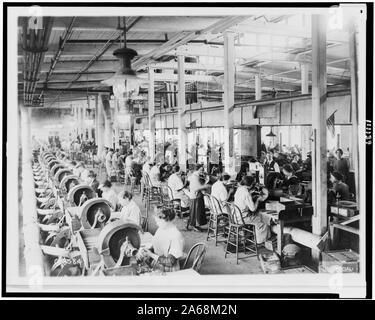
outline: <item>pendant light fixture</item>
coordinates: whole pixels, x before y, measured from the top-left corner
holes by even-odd
[[[273,127],[271,126],[270,132],[265,136],[273,138],[276,137],[276,133],[275,135],[272,130]]]
[[[130,98],[132,94],[138,95],[140,83],[141,79],[137,77],[136,73],[131,67],[131,60],[139,54],[133,49],[127,48],[126,37],[126,20],[123,16],[123,47],[116,50],[113,53],[114,56],[119,59],[120,65],[120,69],[110,78],[101,82],[107,85],[112,86],[114,95],[119,100]]]

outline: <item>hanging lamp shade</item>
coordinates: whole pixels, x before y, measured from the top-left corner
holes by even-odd
[[[139,81],[142,80],[138,78],[135,71],[131,67],[131,60],[137,55],[136,51],[130,48],[123,47],[114,51],[113,54],[115,56],[119,59],[120,63],[120,69],[113,76],[108,79],[102,81],[102,83],[113,87],[114,95],[117,96],[124,92],[136,91],[139,86]]]
[[[114,51],[113,54],[117,58],[119,59],[121,68],[120,67],[119,73],[126,76],[136,76],[136,72],[131,68],[131,61],[134,57],[138,55],[136,51],[133,49],[125,47],[123,47]]]
[[[124,47],[118,49],[113,52],[114,56],[119,59],[120,64],[120,68],[113,76],[108,79],[102,81],[101,83],[106,84],[104,85],[112,86],[113,92],[116,98],[123,99],[125,93],[129,93],[138,95],[140,83],[141,79],[137,77],[136,73],[131,67],[131,62],[134,57],[139,54],[133,49],[127,48],[125,43]]]
[[[265,136],[270,137],[275,137],[277,136],[273,133],[272,128],[274,127],[271,127],[270,132]]]

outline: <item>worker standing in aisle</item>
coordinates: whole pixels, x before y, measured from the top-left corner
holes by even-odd
[[[343,177],[343,182],[347,182],[348,181],[349,173],[349,165],[346,159],[344,158],[343,157],[343,150],[339,148],[339,149],[336,150],[336,155],[337,159],[334,162],[333,167],[334,171],[336,171],[342,175]]]
[[[105,160],[105,164],[106,168],[107,178],[110,179],[112,170],[112,161],[113,149],[109,149],[109,150],[106,156]]]

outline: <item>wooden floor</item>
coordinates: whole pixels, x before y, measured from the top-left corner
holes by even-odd
[[[201,274],[252,274],[263,273],[259,260],[255,256],[240,260],[238,266],[236,263],[235,254],[226,255],[228,256],[225,260],[224,256],[225,243],[218,243],[216,247],[213,240],[206,241],[206,232],[186,231],[185,227],[186,225],[186,218],[182,219],[176,217],[174,222],[183,235],[185,240],[185,246],[184,251],[188,252],[193,245],[199,242],[204,242],[207,246],[206,255],[200,271]],[[157,228],[154,218],[151,215],[148,222],[149,229],[148,231],[153,234]],[[140,195],[135,192],[134,197],[135,201],[143,212],[145,212],[144,204],[142,204]],[[114,188],[118,193],[128,187],[118,183],[114,183]]]

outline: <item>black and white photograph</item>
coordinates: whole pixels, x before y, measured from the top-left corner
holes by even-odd
[[[372,157],[372,99],[367,96],[367,73],[372,74],[372,53],[368,56],[368,22],[369,8],[365,3],[295,4],[291,3],[255,4],[142,4],[121,2],[110,5],[89,3],[84,6],[71,3],[7,5],[4,9],[3,51],[4,95],[3,116],[5,153],[3,171],[3,254],[5,274],[3,294],[82,294],[163,293],[190,294],[196,293],[271,294],[319,293],[336,295],[341,298],[366,298],[366,268],[373,258],[365,253],[372,242],[367,233],[372,227],[372,195],[367,189],[372,183],[372,169],[367,166],[365,157]]]

